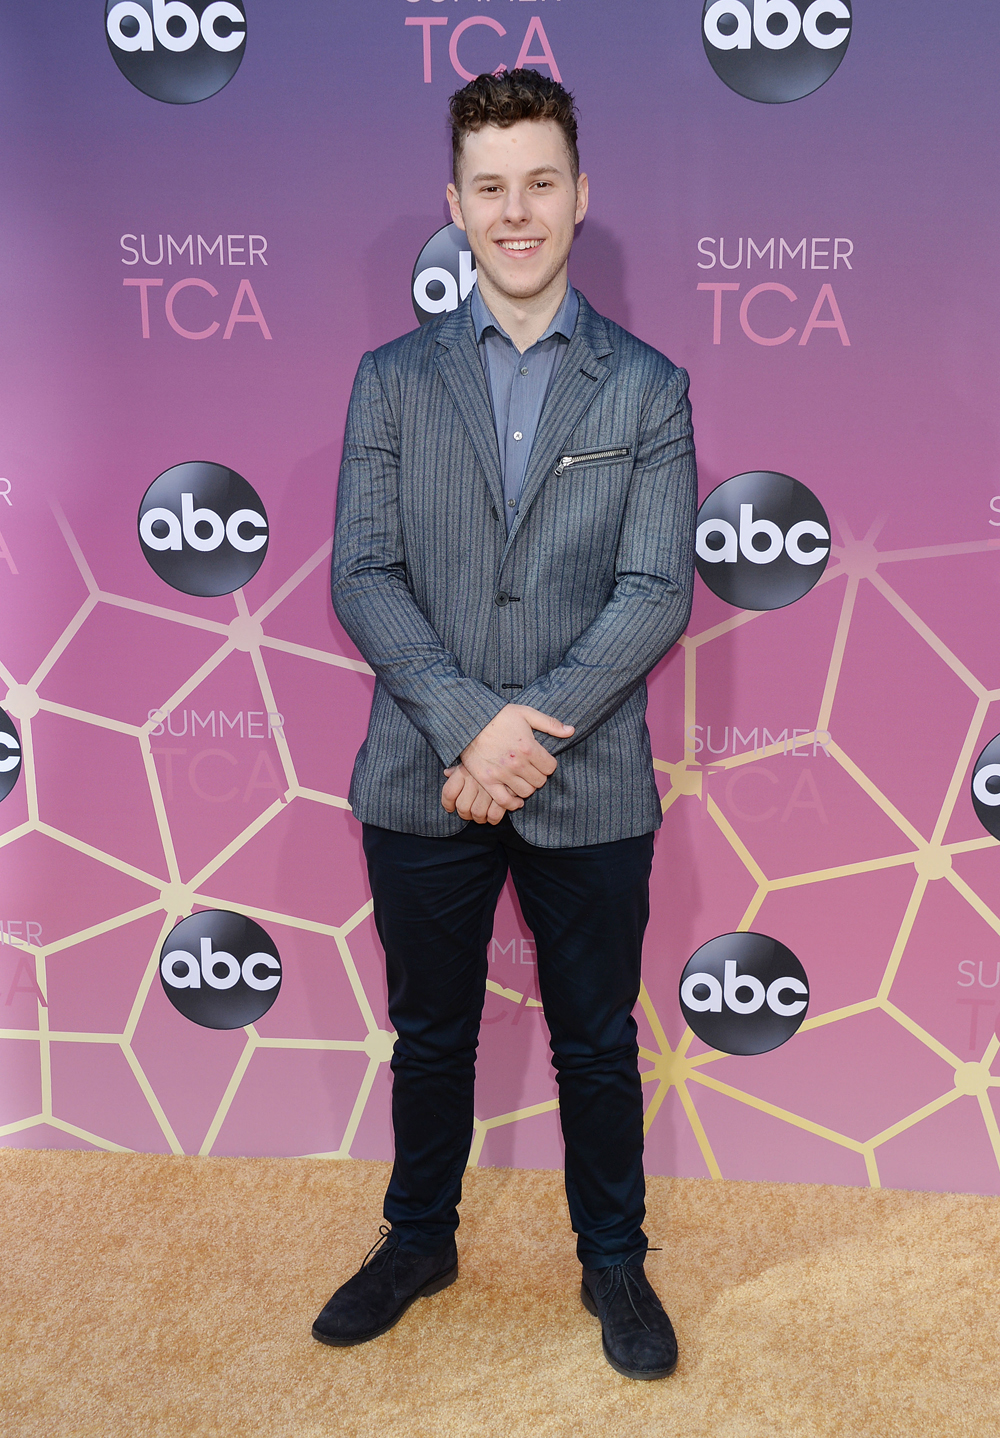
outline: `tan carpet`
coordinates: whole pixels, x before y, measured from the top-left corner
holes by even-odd
[[[992,1438],[1000,1426],[1000,1200],[824,1187],[655,1179],[650,1181],[651,1274],[678,1329],[682,1358],[673,1378],[642,1384],[616,1376],[601,1357],[598,1324],[579,1305],[577,1268],[558,1173],[481,1169],[468,1175],[457,1285],[418,1303],[391,1333],[358,1348],[338,1351],[312,1342],[310,1320],[375,1239],[387,1166],[377,1163],[157,1157],[0,1149],[2,1269],[0,1432],[13,1438],[139,1438],[143,1434],[240,1438],[349,1434],[364,1438],[577,1438],[647,1434],[675,1438],[810,1438],[817,1434],[866,1438]]]

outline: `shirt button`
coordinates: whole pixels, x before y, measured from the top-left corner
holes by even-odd
[[[521,376],[528,376],[528,368],[523,366],[520,370]]]
[[[507,500],[508,507],[512,508],[512,509],[516,507],[516,501],[512,498]]]
[[[522,432],[518,431],[515,431],[513,437],[515,440],[520,441],[523,437]]]

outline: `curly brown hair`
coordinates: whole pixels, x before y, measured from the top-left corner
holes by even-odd
[[[562,85],[532,69],[517,69],[496,74],[482,74],[451,96],[449,108],[453,148],[453,177],[457,186],[465,136],[489,124],[506,129],[523,120],[552,120],[562,128],[575,182],[579,172],[576,110],[573,96]]]

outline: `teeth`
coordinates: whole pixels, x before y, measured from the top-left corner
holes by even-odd
[[[525,250],[533,248],[540,244],[539,240],[503,240],[499,242],[503,248],[508,249],[521,250]]]

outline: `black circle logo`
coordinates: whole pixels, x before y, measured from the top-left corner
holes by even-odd
[[[752,1055],[767,1052],[783,1044],[795,1034],[805,1017],[810,993],[805,972],[795,955],[782,943],[758,933],[726,933],[703,944],[685,965],[680,984],[680,1007],[689,1026],[701,1041],[715,1049],[734,1055]]]
[[[701,578],[716,596],[737,607],[759,611],[781,608],[804,596],[820,579],[830,555],[830,525],[821,503],[807,487],[791,477],[773,472],[749,472],[730,478],[712,491],[699,508],[696,533],[696,565]]]
[[[845,55],[851,35],[852,11],[850,0],[704,0],[702,29],[705,51],[717,75],[736,93],[761,103],[783,103],[803,98],[821,87],[833,75]]]
[[[211,462],[186,462],[167,469],[149,486],[141,502],[138,519],[139,538],[145,558],[156,573],[172,587],[190,595],[206,597],[230,594],[244,585],[258,572],[268,549],[268,523],[261,500],[251,485],[235,471]]]
[[[6,798],[15,786],[22,768],[22,748],[19,734],[8,714],[0,707],[0,801]]]
[[[171,104],[189,104],[209,98],[229,83],[239,67],[245,50],[246,17],[242,0],[117,0],[107,0],[105,10],[108,45],[119,69],[132,85],[152,98]]]
[[[411,297],[418,321],[422,324],[442,313],[456,309],[469,293],[476,280],[475,262],[466,234],[452,222],[433,234],[421,250],[414,267],[411,284]]]
[[[977,817],[985,829],[994,837],[1000,839],[1000,734],[983,749],[976,761],[973,772],[971,786],[973,806]]]
[[[281,964],[277,949],[265,930],[253,920],[229,911],[215,910],[196,913],[180,921],[167,936],[160,953],[160,973],[163,989],[173,1006],[186,1018],[204,1027],[222,1030],[241,1028],[261,1018],[273,1005],[281,986]]]

